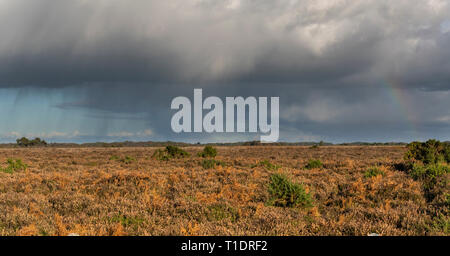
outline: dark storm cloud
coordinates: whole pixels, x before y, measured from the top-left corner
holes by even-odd
[[[347,1],[343,0],[329,1],[240,1],[236,0],[154,1],[134,0],[130,1],[34,0],[0,0],[0,87],[17,88],[25,87],[48,88],[79,88],[80,98],[78,102],[63,102],[57,107],[93,109],[115,113],[142,113],[148,116],[149,124],[158,132],[167,134],[170,130],[168,105],[174,96],[192,94],[192,89],[202,87],[206,95],[229,96],[281,96],[282,124],[289,133],[309,136],[329,134],[335,136],[352,138],[345,134],[350,125],[359,124],[361,129],[374,129],[381,134],[406,129],[404,125],[412,120],[432,131],[434,127],[445,125],[450,115],[446,97],[436,104],[436,92],[448,91],[450,87],[450,33],[441,28],[450,18],[450,4],[447,0],[409,1]],[[411,99],[427,100],[424,107],[402,106],[415,114],[407,117],[404,111],[391,111],[397,108],[387,94],[385,86],[392,82],[402,94]]]

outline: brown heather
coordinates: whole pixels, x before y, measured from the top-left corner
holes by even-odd
[[[448,210],[444,217],[444,228],[440,228],[425,198],[422,184],[412,179],[407,173],[394,169],[395,164],[401,162],[406,149],[399,146],[326,146],[315,148],[296,146],[239,146],[235,147],[217,147],[218,156],[214,159],[226,163],[207,170],[202,167],[202,158],[198,157],[201,147],[183,148],[190,153],[190,157],[161,161],[151,157],[157,148],[54,148],[0,149],[0,163],[3,168],[8,158],[21,159],[28,167],[24,170],[7,173],[0,172],[0,235],[66,235],[73,233],[84,235],[298,235],[366,235],[370,233],[385,235],[448,235]],[[268,184],[272,173],[284,173],[291,181],[302,184],[313,200],[313,206],[308,208],[294,207],[290,208],[276,207],[269,204]],[[365,172],[374,165],[385,174],[365,178]],[[323,164],[322,168],[304,169],[310,159],[319,159]],[[267,168],[259,163],[266,160],[281,168]],[[121,159],[136,159],[132,161],[121,161]],[[444,190],[448,197],[448,185]]]

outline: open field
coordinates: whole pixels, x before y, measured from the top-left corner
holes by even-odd
[[[297,146],[240,146],[236,147],[217,147],[218,154],[215,159],[222,164],[208,169],[197,155],[201,147],[183,148],[192,155],[186,158],[163,161],[151,158],[157,148],[20,148],[0,149],[0,162],[3,167],[8,159],[21,159],[28,168],[10,173],[0,172],[0,235],[66,235],[73,233],[84,235],[366,235],[370,233],[385,235],[448,235],[449,214],[448,209],[449,186],[443,188],[447,203],[442,206],[440,197],[432,201],[426,199],[422,182],[413,180],[406,172],[398,168],[407,149],[402,146],[324,146],[316,148]],[[273,173],[285,173],[293,182],[301,183],[312,198],[312,207],[280,207],[269,204],[268,184]],[[308,169],[304,167],[311,158],[323,161],[323,167]],[[366,171],[375,166],[382,174],[369,177]]]

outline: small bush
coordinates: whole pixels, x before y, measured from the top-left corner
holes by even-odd
[[[233,223],[237,221],[239,217],[239,213],[236,209],[231,207],[224,204],[215,204],[208,207],[209,212],[208,215],[208,219],[214,221],[220,221],[224,219],[228,219]]]
[[[257,166],[261,166],[267,169],[268,170],[277,170],[282,167],[277,165],[271,163],[271,162],[267,160],[264,160],[260,162],[256,165],[253,165],[252,168]]]
[[[112,156],[108,159],[111,160],[118,160],[121,158],[119,156],[115,155]]]
[[[367,178],[375,177],[380,175],[384,176],[385,174],[385,172],[376,167],[372,167],[370,168],[364,173],[364,177]]]
[[[144,219],[139,217],[135,217],[123,215],[118,214],[118,215],[113,216],[110,220],[111,222],[116,223],[120,223],[125,227],[133,226],[136,227],[140,225],[146,221]]]
[[[153,153],[152,158],[157,159],[161,161],[167,161],[169,160],[169,156],[167,155],[165,150],[158,149]]]
[[[210,169],[214,168],[219,165],[224,166],[225,166],[225,163],[221,161],[219,161],[212,159],[206,159],[202,161],[202,167],[205,169]]]
[[[199,152],[198,155],[200,157],[207,158],[205,157],[210,157],[214,158],[217,154],[217,150],[214,147],[210,146],[205,146],[202,152]]]
[[[189,156],[189,153],[178,147],[169,145],[163,150],[160,149],[156,150],[152,156],[152,158],[157,159],[163,161],[167,161],[173,158],[184,158]]]
[[[167,154],[171,157],[174,158],[183,158],[189,156],[189,153],[178,147],[174,146],[167,146],[166,149]]]
[[[445,162],[450,163],[450,145],[441,142],[436,140],[429,140],[423,143],[419,142],[413,142],[407,145],[408,150],[405,154],[404,158],[409,161],[418,162],[425,164],[435,164]]]
[[[271,205],[283,207],[293,207],[297,206],[304,207],[308,207],[312,206],[312,200],[310,194],[307,193],[301,184],[294,183],[289,180],[285,175],[279,174],[273,174],[270,178],[270,185],[269,183],[268,191],[271,197],[269,202]]]
[[[310,160],[309,160],[305,167],[306,169],[310,169],[321,168],[323,167],[323,163],[319,160],[312,159]]]
[[[27,169],[27,165],[23,163],[21,159],[15,159],[17,160],[11,159],[7,159],[7,161],[6,163],[8,166],[4,168],[0,168],[0,171],[5,173],[9,173],[11,174],[19,170],[25,170]]]
[[[446,165],[438,164],[422,165],[418,164],[414,164],[410,172],[411,177],[415,180],[420,180],[424,182],[425,189],[434,187],[438,182],[440,177],[446,175],[444,174],[450,173],[450,167]]]
[[[124,164],[129,164],[136,161],[136,158],[128,156],[125,156],[122,160],[121,158],[121,162],[126,163]]]

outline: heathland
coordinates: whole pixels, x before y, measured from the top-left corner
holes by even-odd
[[[0,235],[67,235],[71,233],[82,235],[365,235],[372,233],[383,235],[448,235],[450,198],[448,163],[413,165],[404,158],[408,148],[403,145],[390,146],[217,146],[204,150],[203,146],[175,147],[123,147],[117,148],[95,147],[60,148],[56,147],[0,148]]]

